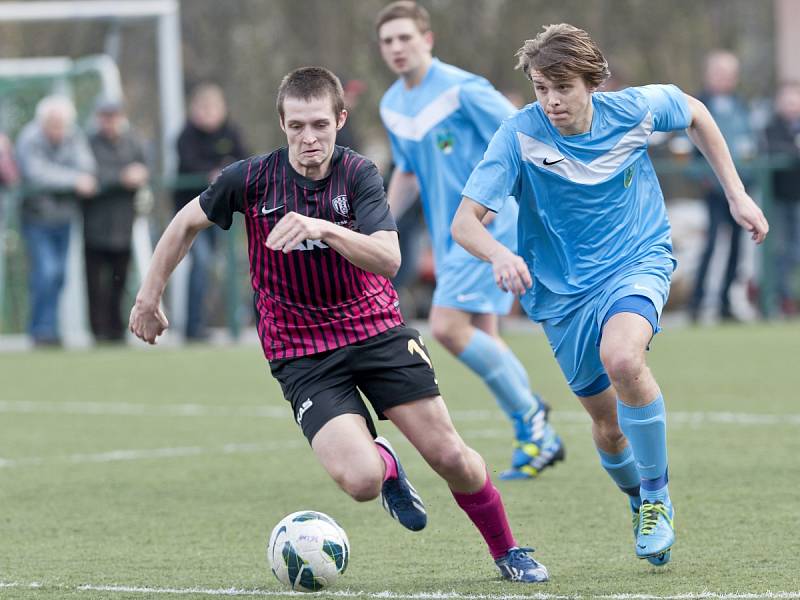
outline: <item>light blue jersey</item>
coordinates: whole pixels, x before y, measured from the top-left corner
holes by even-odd
[[[492,137],[503,120],[515,111],[513,105],[483,78],[434,59],[422,82],[409,90],[401,79],[397,81],[385,93],[380,106],[381,116],[389,136],[396,168],[401,171],[414,173],[419,182],[424,213],[432,241],[437,281],[434,304],[462,309],[470,312],[506,313],[510,308],[513,298],[499,290],[494,283],[491,267],[471,256],[453,240],[450,231],[453,218],[461,200],[461,192],[472,171],[481,159]],[[505,198],[495,204],[498,216],[488,227],[497,240],[515,251],[517,210],[516,203]]]
[[[462,194],[495,211],[505,207],[508,194],[517,197],[519,205],[518,251],[532,272],[534,286],[520,301],[532,319],[540,321],[566,315],[602,292],[603,286],[644,264],[658,265],[656,272],[674,269],[670,230],[660,186],[647,152],[648,138],[653,131],[669,131],[688,128],[692,117],[683,93],[673,85],[651,85],[614,92],[592,94],[593,116],[590,132],[565,137],[550,123],[539,103],[532,103],[504,122],[466,185]],[[659,313],[666,298],[663,288],[650,293],[641,285],[642,295],[652,299]]]

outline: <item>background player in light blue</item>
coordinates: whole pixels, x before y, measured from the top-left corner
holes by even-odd
[[[473,257],[453,241],[449,230],[466,181],[501,121],[516,109],[485,79],[432,58],[433,36],[427,11],[412,1],[399,1],[386,6],[377,17],[376,26],[382,57],[398,78],[381,100],[381,115],[391,143],[395,167],[386,196],[397,219],[420,194],[433,248],[437,283],[430,318],[433,336],[484,380],[515,427],[515,445],[511,469],[500,475],[505,479],[525,479],[534,477],[544,468],[563,458],[564,451],[560,440],[547,421],[547,407],[531,392],[526,370],[498,335],[498,314],[508,314],[514,297],[493,285],[491,267]],[[509,200],[487,227],[500,244],[515,248],[517,205]]]
[[[651,132],[685,129],[712,167],[726,195],[733,218],[760,244],[769,230],[762,212],[747,194],[717,125],[703,104],[671,85],[652,85],[608,93],[594,93],[609,75],[607,63],[589,34],[570,25],[551,25],[518,51],[519,66],[532,82],[537,101],[504,122],[490,143],[485,156],[469,178],[453,227],[454,238],[474,255],[490,263],[499,287],[523,294],[522,304],[532,319],[541,322],[568,383],[593,419],[593,436],[603,467],[629,498],[634,518],[635,554],[658,566],[667,563],[675,537],[673,523],[674,512],[667,485],[666,415],[661,391],[646,363],[645,353],[657,327],[675,264],[662,192],[646,151]],[[497,242],[480,222],[488,212],[500,209],[510,193],[519,201],[519,256]]]

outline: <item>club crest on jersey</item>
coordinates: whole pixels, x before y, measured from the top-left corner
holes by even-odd
[[[454,138],[453,134],[448,131],[442,133],[438,133],[436,137],[436,145],[444,154],[448,154],[452,153],[454,146]]]
[[[346,217],[349,215],[350,208],[347,196],[345,195],[339,195],[332,200],[332,204],[335,211],[339,214]]]
[[[624,187],[627,188],[631,185],[634,174],[635,169],[635,165],[630,165],[624,172]]]

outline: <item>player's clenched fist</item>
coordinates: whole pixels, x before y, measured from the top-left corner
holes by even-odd
[[[132,333],[144,341],[150,344],[156,344],[156,338],[164,332],[169,327],[169,323],[164,313],[157,304],[154,308],[146,306],[137,302],[132,308],[129,321],[129,328]]]
[[[518,295],[524,294],[532,285],[532,279],[527,265],[522,258],[503,246],[491,258],[494,276],[496,284],[504,291],[511,292]]]
[[[289,253],[305,240],[320,240],[324,234],[324,228],[327,222],[299,214],[295,212],[289,212],[280,220],[268,236],[266,246],[272,250],[280,250],[285,253]]]

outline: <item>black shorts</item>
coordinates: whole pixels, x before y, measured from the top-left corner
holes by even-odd
[[[372,435],[377,436],[373,421],[361,394],[368,399],[379,419],[385,420],[384,411],[389,408],[423,398],[440,395],[438,384],[428,351],[418,330],[404,326],[399,326],[360,342],[330,351],[299,358],[270,361],[272,375],[280,382],[285,398],[291,403],[296,420],[309,442],[328,421],[341,414],[358,414],[363,416]]]

